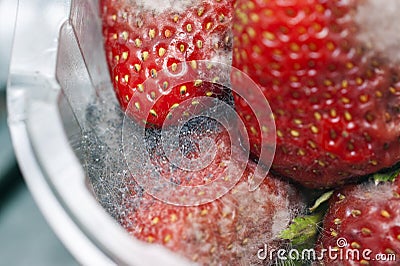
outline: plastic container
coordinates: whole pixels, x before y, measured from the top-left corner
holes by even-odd
[[[98,18],[98,3],[94,0],[53,0],[19,0],[18,11],[7,92],[8,110],[8,122],[17,158],[27,184],[42,212],[55,232],[79,262],[85,265],[159,265],[183,265],[187,262],[161,247],[142,243],[130,237],[102,207],[96,200],[80,159],[79,142],[85,126],[84,120],[85,112],[84,108],[90,100],[97,96],[97,89],[110,85],[104,58],[100,22]]]

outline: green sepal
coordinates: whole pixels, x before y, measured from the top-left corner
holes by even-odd
[[[281,232],[279,236],[282,239],[286,240],[290,240],[292,245],[303,245],[307,243],[311,240],[315,240],[318,232],[318,225],[321,221],[323,217],[323,212],[319,212],[315,213],[309,215],[299,216],[293,219],[293,220],[289,227]]]
[[[381,173],[377,173],[373,175],[373,179],[376,185],[382,182],[394,182],[399,175],[400,173],[400,168],[393,171],[385,172]]]
[[[329,200],[333,194],[335,192],[332,190],[321,195],[315,202],[313,206],[308,209],[310,210],[308,211],[313,212],[321,206],[321,204]]]

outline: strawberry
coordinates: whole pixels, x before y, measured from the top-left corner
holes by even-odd
[[[368,18],[370,1],[335,1],[317,0],[271,1],[237,0],[234,18],[233,65],[246,73],[259,85],[268,101],[274,114],[277,130],[277,147],[272,169],[279,174],[289,177],[308,187],[315,188],[331,187],[389,167],[400,161],[400,90],[399,63],[385,53],[385,41],[374,41],[373,36],[382,29],[375,27],[376,32],[367,32],[371,27],[364,26],[363,18]],[[263,121],[259,124],[248,104],[235,94],[235,101],[238,112],[246,123],[251,145],[251,152],[258,157],[262,145],[260,137],[264,132]],[[240,79],[233,77],[234,86],[240,86]],[[249,105],[257,106],[256,101]],[[264,112],[256,108],[255,112]]]
[[[186,1],[182,1],[173,5],[166,1],[159,5],[157,1],[101,0],[100,5],[106,56],[115,92],[121,106],[124,110],[128,108],[128,103],[132,102],[129,111],[136,120],[152,126],[160,127],[168,116],[169,111],[184,101],[199,96],[218,96],[222,89],[194,79],[197,60],[216,60],[224,62],[230,59],[231,45],[231,23],[233,0],[205,0],[193,3]],[[185,74],[185,78],[191,81],[172,87],[169,79],[182,73],[181,62],[187,62],[192,67]],[[146,79],[156,79],[160,71],[169,71],[171,76],[157,80],[159,87],[146,86]]]
[[[400,257],[400,178],[398,172],[392,175],[387,175],[392,180],[384,182],[375,182],[365,183],[358,185],[351,185],[336,191],[330,201],[330,205],[323,223],[323,230],[317,245],[320,255],[323,248],[327,250],[330,248],[339,250],[334,255],[324,254],[323,259],[321,254],[321,264],[330,265],[399,265]],[[347,259],[344,254],[358,254],[360,256],[350,255]],[[382,177],[376,174],[376,177]],[[341,258],[339,254],[343,254]]]
[[[141,192],[133,179],[130,188],[131,193],[124,198],[124,209],[131,210],[120,214],[118,219],[122,225],[132,236],[143,241],[156,244],[160,244],[190,260],[206,265],[251,264],[263,264],[262,260],[258,259],[257,254],[258,250],[266,244],[270,248],[276,248],[285,242],[278,238],[278,233],[287,226],[293,215],[301,211],[303,207],[302,199],[292,185],[268,175],[257,189],[250,192],[249,188],[255,167],[255,163],[250,161],[241,178],[234,188],[220,198],[208,203],[196,206],[180,206],[169,204],[154,198],[145,192]],[[187,186],[196,186],[211,182],[213,180],[231,177],[223,173],[227,163],[239,167],[237,161],[227,161],[232,154],[244,152],[241,148],[231,146],[228,132],[217,127],[210,129],[209,124],[195,123],[197,129],[186,131],[181,137],[181,148],[187,158],[196,158],[201,154],[192,141],[210,138],[215,142],[217,149],[215,158],[210,164],[196,172],[186,171],[170,164],[154,135],[147,136],[152,144],[149,150],[153,163],[162,174],[163,178]],[[263,261],[268,264],[273,261]]]

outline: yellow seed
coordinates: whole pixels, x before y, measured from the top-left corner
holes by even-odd
[[[361,85],[363,83],[363,79],[359,77],[356,78],[356,83],[357,85]]]
[[[172,109],[174,109],[178,107],[179,105],[180,104],[176,103],[172,105],[171,108]]]
[[[381,213],[382,216],[386,218],[390,218],[391,216],[389,212],[385,210],[382,210]]]
[[[262,126],[262,131],[264,132],[268,132],[268,127],[264,126]]]
[[[302,124],[302,120],[298,119],[294,119],[293,122],[298,125],[301,125]]]
[[[164,33],[164,36],[167,38],[171,37],[172,34],[170,30],[168,29],[166,29]]]
[[[370,160],[369,162],[370,164],[375,166],[379,164],[378,163],[376,160]]]
[[[152,78],[156,78],[157,76],[157,71],[155,69],[151,69],[150,73]]]
[[[385,251],[386,254],[395,254],[394,250],[390,249],[391,248],[386,248]]]
[[[314,43],[310,43],[308,46],[308,48],[312,51],[316,51],[317,49],[317,45]]]
[[[166,49],[162,47],[160,48],[158,53],[161,58],[164,54],[165,56],[166,50]]]
[[[252,126],[251,125],[250,130],[253,135],[258,135],[258,133],[256,129]]]
[[[314,149],[318,146],[314,143],[316,142],[311,141],[308,141],[308,145],[313,149]]]
[[[283,137],[283,134],[281,130],[277,130],[277,133],[278,137]]]
[[[348,62],[347,61],[346,66],[348,69],[352,69],[354,66],[354,65],[352,62]]]
[[[152,243],[154,242],[155,238],[151,236],[148,236],[147,238],[147,242]]]
[[[139,64],[135,64],[134,67],[137,73],[138,72],[141,70],[141,65]]]
[[[128,52],[123,52],[122,55],[122,59],[126,60],[128,58],[129,54]]]
[[[202,85],[203,81],[201,80],[195,80],[194,82],[194,86],[196,86],[197,87]]]
[[[118,37],[118,35],[117,34],[113,34],[112,39],[116,40]]]
[[[117,17],[118,16],[114,14],[113,16],[112,14],[112,20],[115,21],[116,21]]]
[[[174,71],[174,73],[177,69],[178,65],[175,63],[174,62],[171,66],[172,71]]]
[[[361,261],[360,259],[360,264],[363,265],[369,265],[371,264],[367,261],[363,259]]]
[[[137,90],[142,93],[143,91],[144,93],[144,88],[143,84],[139,84],[137,87]]]
[[[206,25],[206,30],[210,30],[212,26],[212,22],[208,22]]]
[[[350,103],[350,99],[346,97],[342,97],[341,100],[344,104],[346,104]]]
[[[353,217],[355,217],[361,215],[361,211],[359,210],[352,210],[351,213]]]
[[[347,111],[345,111],[344,116],[347,121],[351,121],[352,119],[352,115]]]
[[[203,42],[200,40],[199,39],[196,43],[198,48],[201,49],[203,46]]]
[[[169,234],[165,236],[164,241],[165,243],[169,242],[172,238],[173,237]]]
[[[154,116],[154,117],[158,117],[158,116],[155,110],[153,109],[151,109],[150,112],[150,114]]]
[[[312,125],[311,128],[312,133],[316,134],[320,132],[319,131],[318,127],[317,127],[314,125]]]
[[[341,224],[341,220],[339,218],[335,218],[337,219],[334,219],[334,223],[337,225]]]
[[[180,44],[179,49],[182,53],[185,51],[185,46],[182,44]]]
[[[151,222],[151,225],[155,225],[156,224],[160,221],[159,217],[155,217]]]
[[[306,154],[304,150],[303,149],[299,149],[297,153],[299,156],[304,156]]]
[[[367,228],[362,228],[361,231],[363,235],[370,235],[371,234],[371,230]]]
[[[290,44],[290,49],[294,52],[298,52],[300,49],[299,45],[295,43],[291,43],[293,44]]]
[[[120,57],[121,56],[117,55],[116,54],[115,59],[118,63],[120,59]]]
[[[335,230],[331,229],[331,236],[336,237],[338,234]]]
[[[276,37],[275,36],[273,33],[266,31],[262,33],[262,35],[264,39],[271,41],[275,40]]]
[[[335,109],[331,109],[330,111],[330,115],[333,117],[336,117],[337,115],[337,113]]]
[[[251,13],[250,15],[250,19],[254,22],[256,23],[259,22],[260,18],[258,14],[254,13]]]
[[[356,242],[352,242],[351,245],[352,248],[359,249],[361,247],[360,244],[359,244]]]
[[[248,33],[250,38],[252,38],[252,39],[256,37],[256,33],[254,29],[252,27],[248,27],[247,29],[247,33]]]
[[[369,99],[368,95],[361,95],[359,98],[359,99],[361,103],[365,103],[368,102],[368,97]]]
[[[150,38],[151,39],[155,38],[156,33],[155,29],[150,29],[148,34]]]
[[[327,45],[328,50],[332,51],[336,48],[335,47],[334,43],[330,42],[328,42]]]
[[[119,80],[119,76],[115,76],[115,81],[118,82]]]
[[[300,133],[296,130],[291,130],[290,132],[293,137],[299,137],[300,135]]]
[[[186,27],[187,32],[191,32],[192,30],[192,25],[191,24],[187,24]]]
[[[322,119],[322,115],[318,112],[316,112],[315,111],[314,116],[316,120],[321,120]]]
[[[208,92],[207,91],[205,95],[208,97],[209,97],[213,96],[213,92],[209,91]]]
[[[168,88],[169,84],[167,81],[164,81],[163,84],[163,90],[166,90]]]
[[[204,216],[208,214],[208,210],[207,209],[203,209],[200,214],[202,215],[200,216]]]
[[[129,81],[129,76],[127,73],[124,77],[125,82],[128,83]]]
[[[216,251],[216,247],[214,245],[210,250],[210,252],[211,254],[215,252]]]
[[[128,32],[124,31],[121,33],[122,38],[126,41],[126,39],[127,41],[129,36]]]
[[[332,86],[332,84],[333,84],[331,80],[326,79],[325,81],[324,79],[324,85],[327,86]]]
[[[204,7],[200,7],[198,10],[197,14],[199,17],[203,15],[204,11]]]
[[[171,214],[170,219],[171,222],[173,222],[177,221],[178,218],[176,214]]]
[[[178,15],[174,15],[173,20],[175,22],[177,22],[179,20],[179,16]]]
[[[197,67],[197,61],[196,60],[192,60],[191,62],[190,60],[190,64],[192,68],[192,69],[196,69]]]
[[[145,61],[149,58],[149,52],[145,51],[142,53],[142,60]]]
[[[187,90],[187,87],[184,85],[180,87],[180,94],[182,95],[186,94]]]
[[[135,38],[135,44],[137,48],[138,46],[138,48],[142,45],[142,41],[141,40],[137,38],[136,40]]]

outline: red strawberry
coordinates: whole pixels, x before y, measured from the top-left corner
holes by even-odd
[[[124,203],[125,209],[133,211],[121,214],[120,222],[134,237],[147,242],[160,244],[177,253],[189,259],[205,265],[253,264],[271,263],[271,261],[262,261],[258,259],[257,254],[259,248],[264,248],[264,242],[270,248],[277,248],[282,242],[278,237],[279,232],[288,225],[292,217],[298,213],[303,207],[302,201],[293,186],[270,176],[266,177],[261,185],[254,191],[249,192],[249,186],[255,167],[254,163],[250,162],[240,180],[233,189],[219,199],[203,205],[189,207],[170,205],[154,198],[147,194],[136,193],[137,187],[134,182],[130,190],[133,194],[125,196]],[[228,133],[215,128],[211,130],[202,130],[190,131],[182,135],[182,148],[187,156],[194,159],[200,155],[191,141],[195,139],[212,138],[218,148],[215,159],[206,167],[195,173],[171,166],[163,156],[160,144],[153,146],[151,154],[153,161],[165,178],[187,186],[196,186],[218,179],[230,177],[222,174],[231,153],[239,153],[244,151],[237,147],[231,147]],[[239,165],[238,161],[230,161],[229,164]]]
[[[272,1],[238,0],[236,7],[234,22],[234,38],[233,65],[245,72],[260,85],[274,112],[277,129],[277,149],[272,169],[297,181],[306,186],[315,188],[330,187],[391,166],[400,160],[400,77],[399,64],[384,53],[386,44],[379,38],[379,44],[373,41],[373,36],[376,32],[369,33],[367,28],[359,21],[368,16],[369,1],[340,1],[314,0]],[[246,122],[253,154],[258,155],[261,147],[260,135],[263,134],[263,124],[258,125],[247,103],[235,98],[237,110]],[[234,80],[239,87],[240,82]],[[378,32],[382,29],[375,27]]]
[[[203,84],[197,79],[172,88],[168,79],[158,81],[160,85],[156,88],[147,86],[145,81],[150,78],[156,79],[159,71],[167,70],[176,76],[181,70],[180,62],[189,62],[193,69],[189,69],[184,78],[194,77],[197,60],[213,60],[224,61],[229,60],[231,49],[230,32],[233,0],[205,0],[193,3],[186,1],[182,1],[172,5],[167,1],[161,6],[157,6],[157,1],[102,0],[100,3],[106,55],[112,80],[117,97],[123,109],[127,108],[129,102],[132,101],[132,115],[139,121],[161,127],[170,109],[175,107],[182,102],[197,96],[217,96],[221,90],[208,84]]]
[[[330,202],[330,206],[328,212],[324,218],[323,229],[318,245],[319,252],[321,253],[323,249],[335,249],[339,250],[331,255],[327,252],[321,261],[327,265],[399,265],[400,259],[400,177],[397,173],[397,179],[393,182],[387,182],[379,184],[369,183],[349,186],[336,192]],[[349,254],[348,259],[343,255],[341,260],[340,254]],[[360,254],[358,257],[351,254]]]

